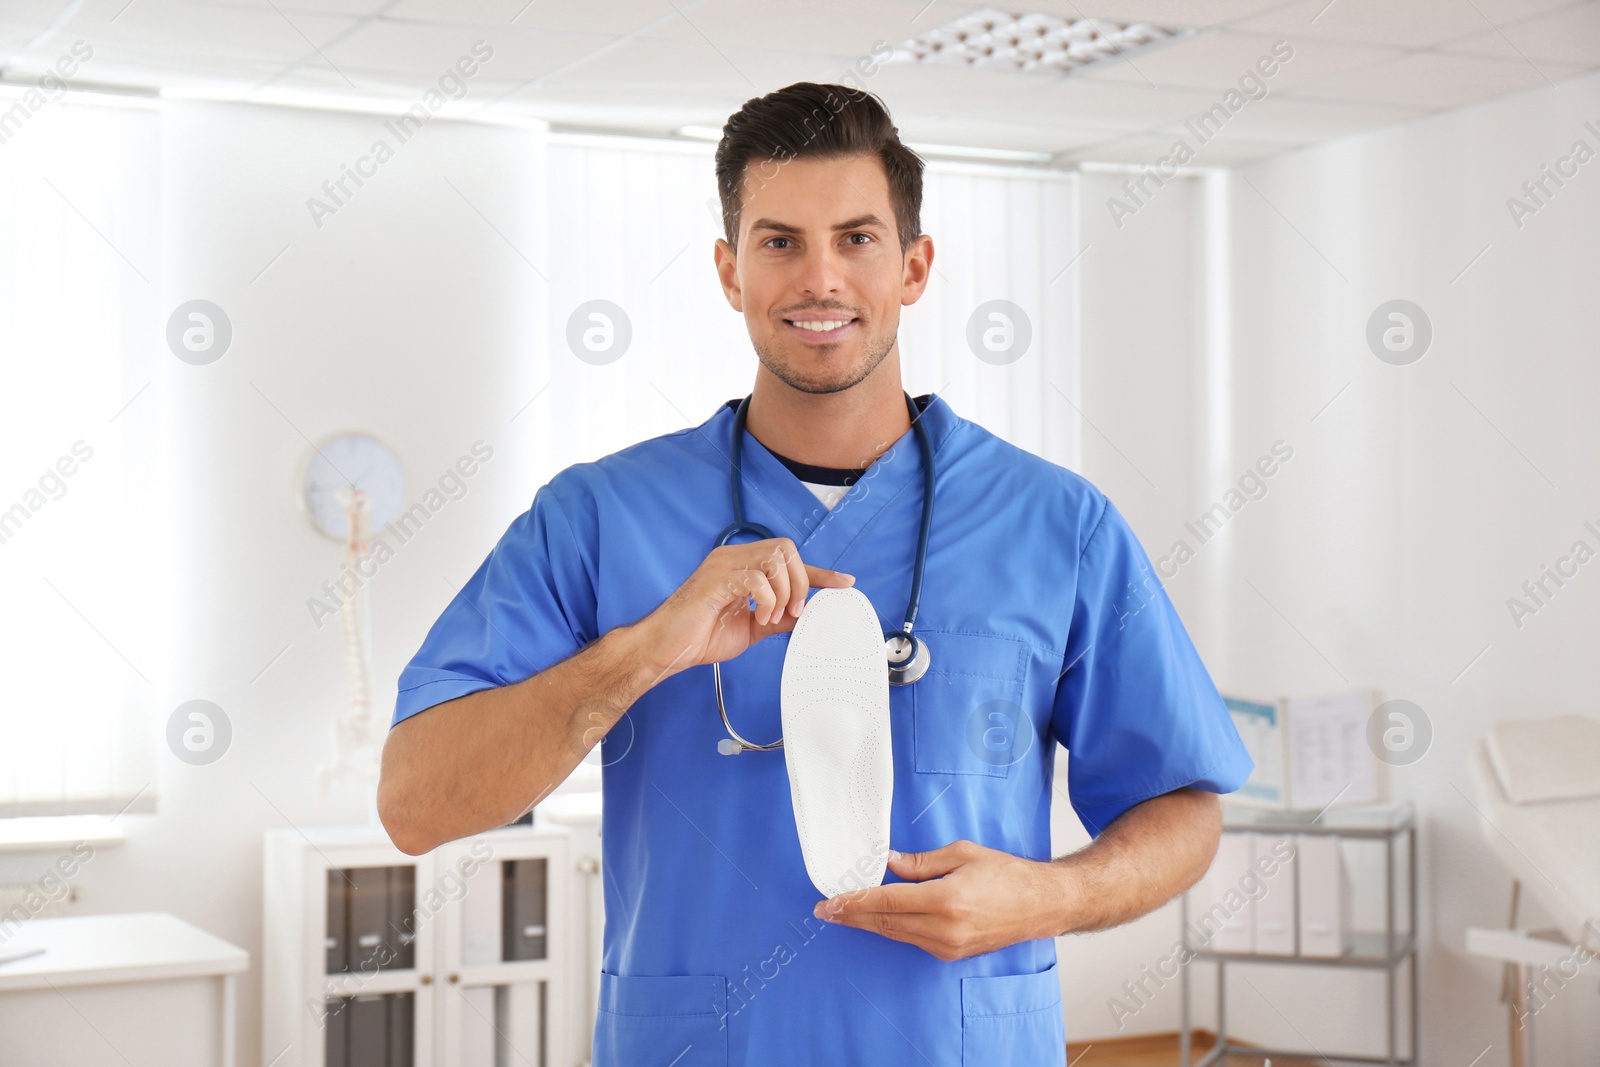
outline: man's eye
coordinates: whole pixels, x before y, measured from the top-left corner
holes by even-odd
[[[873,240],[872,235],[858,232],[849,235],[850,238],[861,237],[869,241]]]
[[[788,241],[789,239],[785,237],[777,237],[769,239],[768,243],[770,247],[774,241]]]

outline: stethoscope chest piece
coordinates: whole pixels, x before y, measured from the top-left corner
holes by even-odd
[[[931,658],[926,643],[916,636],[900,631],[893,631],[886,635],[886,650],[890,685],[908,685],[920,679],[928,670]]]

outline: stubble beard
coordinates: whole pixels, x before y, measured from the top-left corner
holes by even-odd
[[[897,335],[892,333],[885,337],[869,337],[864,344],[864,358],[854,365],[833,370],[830,377],[822,378],[807,377],[797,370],[786,357],[785,350],[779,346],[755,342],[754,348],[763,367],[785,384],[798,391],[813,394],[827,394],[845,391],[857,385],[877,369],[895,347]]]

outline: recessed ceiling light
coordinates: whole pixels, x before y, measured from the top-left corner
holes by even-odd
[[[1012,14],[994,9],[980,9],[922,35],[899,42],[886,62],[891,63],[1014,70],[1024,72],[1063,73],[1191,34],[1193,30],[1162,27],[1146,23],[1122,24],[1101,19],[1065,17],[1042,13]]]

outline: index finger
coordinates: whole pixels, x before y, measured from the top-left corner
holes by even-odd
[[[814,909],[814,915],[821,918],[877,913],[923,913],[928,911],[928,897],[935,892],[935,883],[902,882],[886,884],[840,894],[820,902]]]
[[[810,565],[804,565],[805,572],[811,586],[822,588],[846,588],[852,586],[855,581],[854,576],[848,573]]]

